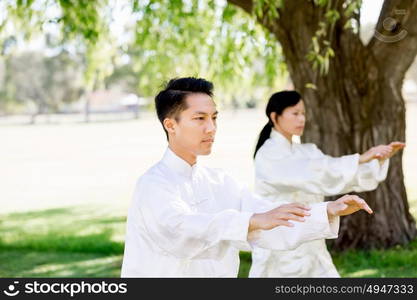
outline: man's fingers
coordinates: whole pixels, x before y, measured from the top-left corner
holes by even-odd
[[[344,203],[351,206],[354,205],[361,207],[362,203],[362,199],[355,195],[346,195],[346,198],[343,199],[343,203]]]
[[[355,204],[355,203],[357,204],[361,203],[361,199],[363,202],[363,198],[362,200],[359,196],[353,195],[346,195],[344,201],[344,203]]]
[[[374,213],[373,212],[372,210],[364,200],[362,200],[358,202],[358,206],[362,209],[364,210],[370,214]]]
[[[366,211],[370,214],[374,213],[373,212],[373,211],[366,202],[365,200],[361,199],[360,200],[361,208]]]
[[[310,215],[309,210],[310,212],[311,208],[305,205],[296,203],[292,203],[288,204],[282,205],[276,208],[278,211],[283,212],[293,212],[300,215],[304,216],[306,215]]]
[[[283,212],[289,213],[304,217],[304,216],[308,216],[310,215],[309,211],[298,207],[288,207],[284,209]]]
[[[294,227],[294,226],[295,225],[290,222],[282,220],[278,220],[280,221],[277,221],[277,226],[281,226]]]
[[[291,213],[280,213],[276,215],[277,220],[278,219],[280,219],[288,221],[288,220],[292,220],[300,222],[304,222],[305,220],[304,218],[295,214]]]
[[[294,207],[299,208],[305,210],[310,210],[311,208],[309,206],[297,203],[291,203],[287,205],[284,206],[289,207]]]
[[[311,214],[306,210],[294,207],[294,208],[289,209],[287,212],[293,214],[297,215],[298,216],[304,217],[305,216],[310,216]]]
[[[359,199],[359,197],[355,195],[345,194],[347,195],[345,195],[338,199],[339,201],[339,199],[343,200],[344,203],[346,201],[344,200]]]

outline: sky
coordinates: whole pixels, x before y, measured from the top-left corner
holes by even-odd
[[[376,23],[378,19],[381,8],[382,8],[383,0],[363,0],[363,3],[361,9],[361,24],[365,24],[369,23],[376,24]]]

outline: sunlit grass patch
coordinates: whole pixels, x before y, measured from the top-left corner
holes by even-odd
[[[333,261],[342,277],[417,277],[417,239],[408,245],[404,246],[396,246],[390,249],[384,250],[371,250],[367,251],[361,250],[352,250],[344,252],[332,252]],[[241,262],[239,277],[247,277],[249,272],[251,261],[251,256],[249,252],[241,252],[240,256]]]
[[[39,252],[30,250],[8,250],[2,249],[0,252],[0,277],[120,277],[120,272],[122,255],[102,255],[86,253],[56,252],[46,251]]]
[[[119,277],[124,247],[124,236],[126,217],[118,212],[93,206],[69,207],[0,215],[0,277]],[[354,250],[332,253],[334,262],[342,277],[417,277],[417,240],[406,246],[398,246],[385,250]],[[251,255],[247,252],[241,252],[241,263],[238,277],[248,277],[251,261]],[[417,201],[410,201],[411,210],[415,212]]]
[[[124,244],[124,229],[126,217],[95,207],[70,207],[64,208],[8,214],[0,217],[0,277],[119,277]]]

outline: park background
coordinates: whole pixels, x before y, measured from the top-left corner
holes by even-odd
[[[281,52],[270,45],[265,33],[254,25],[249,39],[234,36],[218,41],[222,49],[235,46],[230,40],[243,39],[245,43],[254,42],[253,48],[236,50],[244,57],[234,54],[226,61],[210,61],[215,67],[209,70],[204,59],[200,66],[187,54],[196,51],[174,40],[155,41],[144,32],[135,32],[135,42],[130,45],[126,28],[146,18],[137,18],[131,23],[130,1],[93,1],[89,3],[102,3],[101,10],[113,21],[103,40],[98,40],[99,48],[90,49],[88,43],[74,35],[66,36],[60,29],[60,22],[44,22],[60,12],[54,1],[24,1],[21,7],[14,1],[1,1],[0,38],[3,46],[0,58],[0,188],[0,277],[119,277],[122,260],[126,214],[137,178],[162,157],[166,147],[166,138],[152,108],[152,96],[166,79],[174,76],[195,75],[212,77],[215,84],[215,100],[219,107],[218,131],[212,154],[199,159],[202,164],[222,168],[241,182],[253,188],[253,169],[252,156],[257,136],[267,119],[263,111],[269,94],[277,90],[293,87]],[[417,239],[400,245],[370,249],[358,247],[341,251],[331,251],[340,275],[347,277],[417,277]],[[402,159],[405,185],[411,216],[417,217],[417,65],[415,61],[407,71],[402,89],[406,111],[406,147]],[[361,38],[366,41],[372,38],[383,1],[364,0],[360,7]],[[251,23],[243,13],[234,12],[226,24],[231,32]],[[250,253],[241,253],[240,277],[246,277],[250,263]],[[28,16],[20,10],[29,5],[34,15]],[[214,15],[202,16],[201,22],[211,22]],[[157,52],[159,46],[161,51],[174,51],[166,57]],[[31,23],[34,19],[43,24],[39,30]],[[261,54],[271,49],[277,50],[273,56]],[[189,60],[198,65],[197,69],[182,62]],[[144,54],[137,52],[146,47],[153,49]],[[22,25],[27,29],[32,24],[35,29],[19,31]],[[256,44],[253,37],[258,37],[264,43]],[[306,97],[307,113],[309,117],[309,101]],[[222,72],[231,64],[233,70]],[[323,77],[327,70],[317,70]],[[217,1],[223,10],[226,3]],[[181,67],[175,68],[176,57]],[[158,16],[170,20],[170,15]],[[85,39],[97,39],[93,34]],[[225,53],[216,53],[221,59]],[[138,35],[143,38],[138,45]]]

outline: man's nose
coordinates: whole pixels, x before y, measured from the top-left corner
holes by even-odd
[[[206,127],[206,132],[208,133],[215,132],[217,127],[214,121],[210,119],[210,121],[209,119]]]

